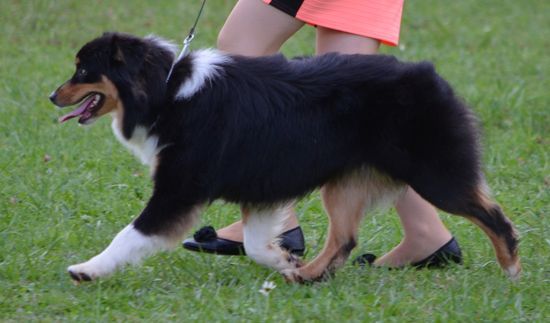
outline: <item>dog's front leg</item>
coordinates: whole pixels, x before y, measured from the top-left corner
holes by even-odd
[[[171,249],[180,242],[187,229],[191,227],[200,210],[200,203],[189,206],[182,205],[181,199],[174,195],[166,196],[155,193],[144,210],[138,218],[117,234],[109,246],[102,252],[86,262],[68,267],[69,275],[76,281],[88,281],[111,274],[118,268],[126,264],[136,264],[146,257],[160,251]]]
[[[242,207],[243,221],[244,247],[247,255],[258,263],[277,270],[282,271],[288,269],[296,269],[302,265],[302,261],[294,255],[281,248],[279,236],[283,233],[286,221],[292,212],[292,203],[267,207]]]
[[[97,278],[108,275],[115,271],[118,267],[128,263],[137,263],[143,258],[160,250],[166,250],[169,246],[166,240],[161,237],[146,235],[136,229],[133,223],[131,223],[118,233],[108,247],[102,252],[86,262],[68,267],[68,271],[74,281],[90,281]]]

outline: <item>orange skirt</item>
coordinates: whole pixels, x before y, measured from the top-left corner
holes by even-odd
[[[312,25],[319,26],[376,39],[387,45],[394,46],[398,45],[403,5],[403,0],[262,0],[266,3],[304,22]]]

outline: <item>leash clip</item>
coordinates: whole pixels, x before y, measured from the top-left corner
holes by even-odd
[[[194,38],[195,36],[194,31],[192,32],[184,39],[183,43],[184,47],[190,46],[189,45]]]
[[[180,52],[178,56],[173,62],[171,66],[166,79],[167,84],[169,80],[173,71],[174,67],[179,60],[183,57],[187,55],[189,51],[189,47],[195,35],[193,31],[191,31],[188,36],[184,39],[183,44],[182,50]]]
[[[181,50],[179,55],[178,56],[173,62],[168,73],[167,77],[165,82],[168,83],[169,80],[173,71],[174,67],[179,60],[188,54],[190,45],[195,36],[195,28],[202,13],[206,0],[203,0],[202,4],[199,11],[195,21],[186,38],[184,39],[183,44],[182,50]]]
[[[195,34],[193,30],[192,30],[184,40],[182,49],[178,57],[175,61],[175,62],[179,61],[182,57],[187,55],[188,54],[190,45],[195,36]]]

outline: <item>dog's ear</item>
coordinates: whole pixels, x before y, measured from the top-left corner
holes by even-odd
[[[125,64],[124,54],[123,53],[121,48],[117,46],[116,45],[113,49],[112,59],[116,62],[120,64]]]
[[[111,33],[111,59],[116,63],[121,64],[125,64],[125,60],[123,50],[121,47],[123,41],[120,36],[115,33]]]
[[[119,66],[123,65],[131,69],[129,70],[138,71],[143,62],[143,59],[146,54],[147,48],[141,39],[127,35],[114,33],[111,38],[111,59],[114,64]]]

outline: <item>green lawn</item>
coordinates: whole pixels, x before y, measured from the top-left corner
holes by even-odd
[[[550,220],[544,216],[549,214],[550,192],[550,1],[518,0],[408,1],[405,8],[400,47],[382,50],[406,60],[431,60],[478,114],[484,130],[485,170],[495,195],[520,231],[524,275],[513,285],[498,268],[491,246],[483,233],[464,219],[441,215],[461,244],[465,255],[465,265],[435,271],[362,269],[347,264],[331,281],[305,286],[287,285],[279,275],[244,258],[211,256],[187,252],[182,249],[152,257],[140,267],[129,268],[101,281],[74,287],[65,271],[68,265],[83,261],[102,250],[117,232],[139,213],[152,189],[145,169],[112,137],[108,117],[89,128],[78,127],[75,121],[60,126],[56,120],[62,113],[49,103],[47,95],[73,72],[74,54],[85,42],[109,29],[143,35],[153,33],[179,42],[186,34],[199,6],[199,0],[149,1],[1,0],[0,9],[0,321],[204,321],[510,321],[548,321],[550,317]],[[359,246],[352,256],[368,250],[381,255],[400,241],[401,231],[396,214],[390,210],[365,219]],[[319,251],[326,232],[326,221],[316,192],[300,202],[298,209],[307,240],[308,259]],[[209,0],[193,48],[215,46],[216,36],[234,1]],[[217,202],[204,213],[201,223],[221,226],[237,219],[238,207]],[[308,26],[286,45],[283,52],[289,56],[313,53],[314,29]],[[267,297],[257,292],[266,279],[278,285]]]

